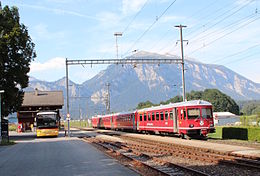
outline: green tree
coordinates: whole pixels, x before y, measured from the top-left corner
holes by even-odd
[[[2,10],[0,7],[0,90],[6,90],[2,97],[2,115],[6,116],[11,113],[17,111],[21,104],[23,99],[23,91],[22,89],[28,86],[28,73],[30,69],[30,63],[36,56],[34,49],[34,44],[29,36],[27,28],[24,24],[20,23],[20,19],[19,15],[18,8],[5,6]]]
[[[239,107],[235,101],[229,96],[228,96],[220,91],[216,89],[205,89],[202,96],[202,99],[208,101],[212,103],[214,110],[214,111],[218,112],[222,111],[226,111],[231,112],[238,115],[239,113]]]
[[[138,104],[137,109],[147,108],[153,106],[154,104],[152,102],[148,101],[144,102],[142,102]]]

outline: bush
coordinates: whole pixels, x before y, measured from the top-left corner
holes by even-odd
[[[260,128],[256,127],[238,127],[223,127],[222,132],[222,139],[236,139],[252,141],[256,141],[260,142]]]
[[[235,139],[248,140],[248,130],[246,128],[242,128],[228,127],[224,127],[222,130],[222,139]]]

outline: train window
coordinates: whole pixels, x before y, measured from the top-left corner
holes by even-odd
[[[151,121],[151,116],[152,115],[148,114],[148,120]]]
[[[160,112],[160,118],[163,122],[164,119],[164,115],[163,112]]]
[[[168,120],[168,111],[165,111],[165,120]]]
[[[202,117],[205,118],[212,118],[212,110],[209,108],[202,108]]]
[[[152,121],[156,120],[155,119],[155,115],[153,111],[152,116]]]
[[[142,121],[142,114],[139,114],[140,118],[140,121]]]
[[[146,121],[147,120],[146,115],[146,113],[144,113],[144,121]]]
[[[200,117],[200,109],[198,108],[194,108],[192,109],[188,109],[187,111],[188,119],[195,119]]]
[[[173,111],[170,111],[170,120],[173,120]]]
[[[156,120],[159,121],[159,112],[156,112]]]
[[[183,109],[183,116],[185,120],[186,118],[186,109]]]

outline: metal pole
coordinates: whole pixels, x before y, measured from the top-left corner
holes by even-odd
[[[116,38],[116,57],[118,60],[118,48],[117,39],[117,35],[115,36]]]
[[[109,114],[110,112],[110,90],[109,89],[110,83],[108,83],[106,84],[107,88],[107,93],[106,106],[106,110],[107,112],[105,113]]]
[[[114,35],[116,38],[116,57],[118,60],[118,45],[117,38],[118,36],[122,36],[122,32],[115,32]]]
[[[1,129],[2,125],[2,111],[1,106],[2,108],[2,103],[1,94],[4,93],[4,90],[0,90],[0,144],[2,140],[2,127]]]
[[[69,104],[69,86],[68,71],[68,61],[66,57],[66,89],[67,103],[66,101],[67,105],[67,116],[68,130],[68,137],[70,137],[70,119]]]
[[[1,126],[2,123],[2,116],[1,107],[2,103],[1,98],[1,92],[0,94],[0,144],[2,141],[2,134],[1,136],[2,132],[2,127],[1,129],[2,125]]]
[[[181,46],[181,50],[182,64],[181,62],[182,66],[182,79],[183,93],[183,101],[186,101],[186,96],[185,87],[185,83],[184,68],[184,58],[183,43],[182,29],[183,27],[187,27],[188,26],[179,25],[178,26],[174,26],[180,28],[180,38]]]

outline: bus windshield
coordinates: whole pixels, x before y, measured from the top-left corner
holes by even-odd
[[[188,119],[195,119],[200,117],[200,109],[198,108],[194,108],[192,109],[188,109],[187,112]]]
[[[40,114],[42,115],[37,115],[37,128],[53,128],[57,127],[57,115],[55,114]]]
[[[202,108],[202,117],[205,118],[212,118],[212,110],[209,108]]]

